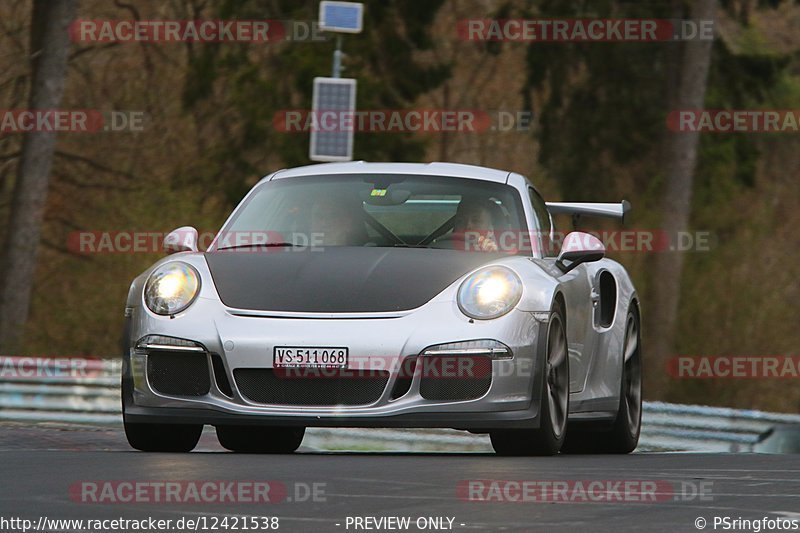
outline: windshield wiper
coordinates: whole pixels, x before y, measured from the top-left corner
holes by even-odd
[[[288,242],[269,242],[267,243],[254,243],[234,245],[221,248],[217,248],[217,251],[227,250],[241,248],[255,248],[282,247],[294,247],[299,245]]]

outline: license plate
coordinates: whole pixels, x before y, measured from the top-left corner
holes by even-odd
[[[349,353],[348,348],[336,347],[295,347],[287,346],[285,347],[275,347],[273,355],[273,367],[278,368],[348,368]]]

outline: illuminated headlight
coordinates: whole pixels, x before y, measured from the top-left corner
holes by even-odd
[[[160,315],[174,315],[183,311],[191,305],[199,292],[200,284],[200,277],[197,271],[191,266],[182,262],[171,262],[161,266],[151,273],[145,286],[144,297],[147,307],[153,312]]]
[[[463,313],[472,318],[480,320],[485,320],[497,318],[506,314],[516,306],[522,296],[522,283],[518,276],[510,269],[500,266],[494,266],[477,271],[466,279],[459,288],[457,300],[459,307]]]

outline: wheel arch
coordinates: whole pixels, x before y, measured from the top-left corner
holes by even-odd
[[[554,308],[557,304],[561,309],[565,323],[567,319],[566,315],[567,311],[566,306],[566,301],[565,297],[560,289],[555,291],[553,298],[553,306]]]
[[[640,330],[641,328],[641,316],[640,303],[638,295],[634,294],[631,299],[627,309],[632,310],[636,313],[636,315],[639,320]]]

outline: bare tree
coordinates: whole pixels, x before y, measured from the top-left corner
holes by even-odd
[[[20,349],[23,337],[23,330],[28,317],[43,217],[48,194],[49,180],[56,140],[56,132],[36,131],[25,134],[23,141],[12,198],[4,255],[0,269],[0,353],[12,353]],[[30,56],[32,75],[28,108],[36,110],[50,110],[58,108],[61,104],[66,77],[69,47],[69,25],[75,19],[77,0],[34,0],[31,19]]]
[[[665,378],[665,367],[668,357],[674,352],[676,330],[678,323],[679,298],[684,260],[684,254],[678,251],[659,253],[655,259],[652,298],[652,305],[648,305],[650,345],[654,355],[655,369],[651,374],[654,384],[663,385]],[[663,194],[663,211],[662,228],[670,236],[686,230],[690,222],[692,195],[699,140],[699,132],[683,132],[670,134],[666,141],[665,182]],[[703,107],[711,58],[712,44],[710,40],[695,40],[684,42],[677,79],[677,94],[668,96],[668,102],[679,109],[697,109]],[[693,20],[716,20],[717,0],[696,0],[690,6],[690,15]]]

